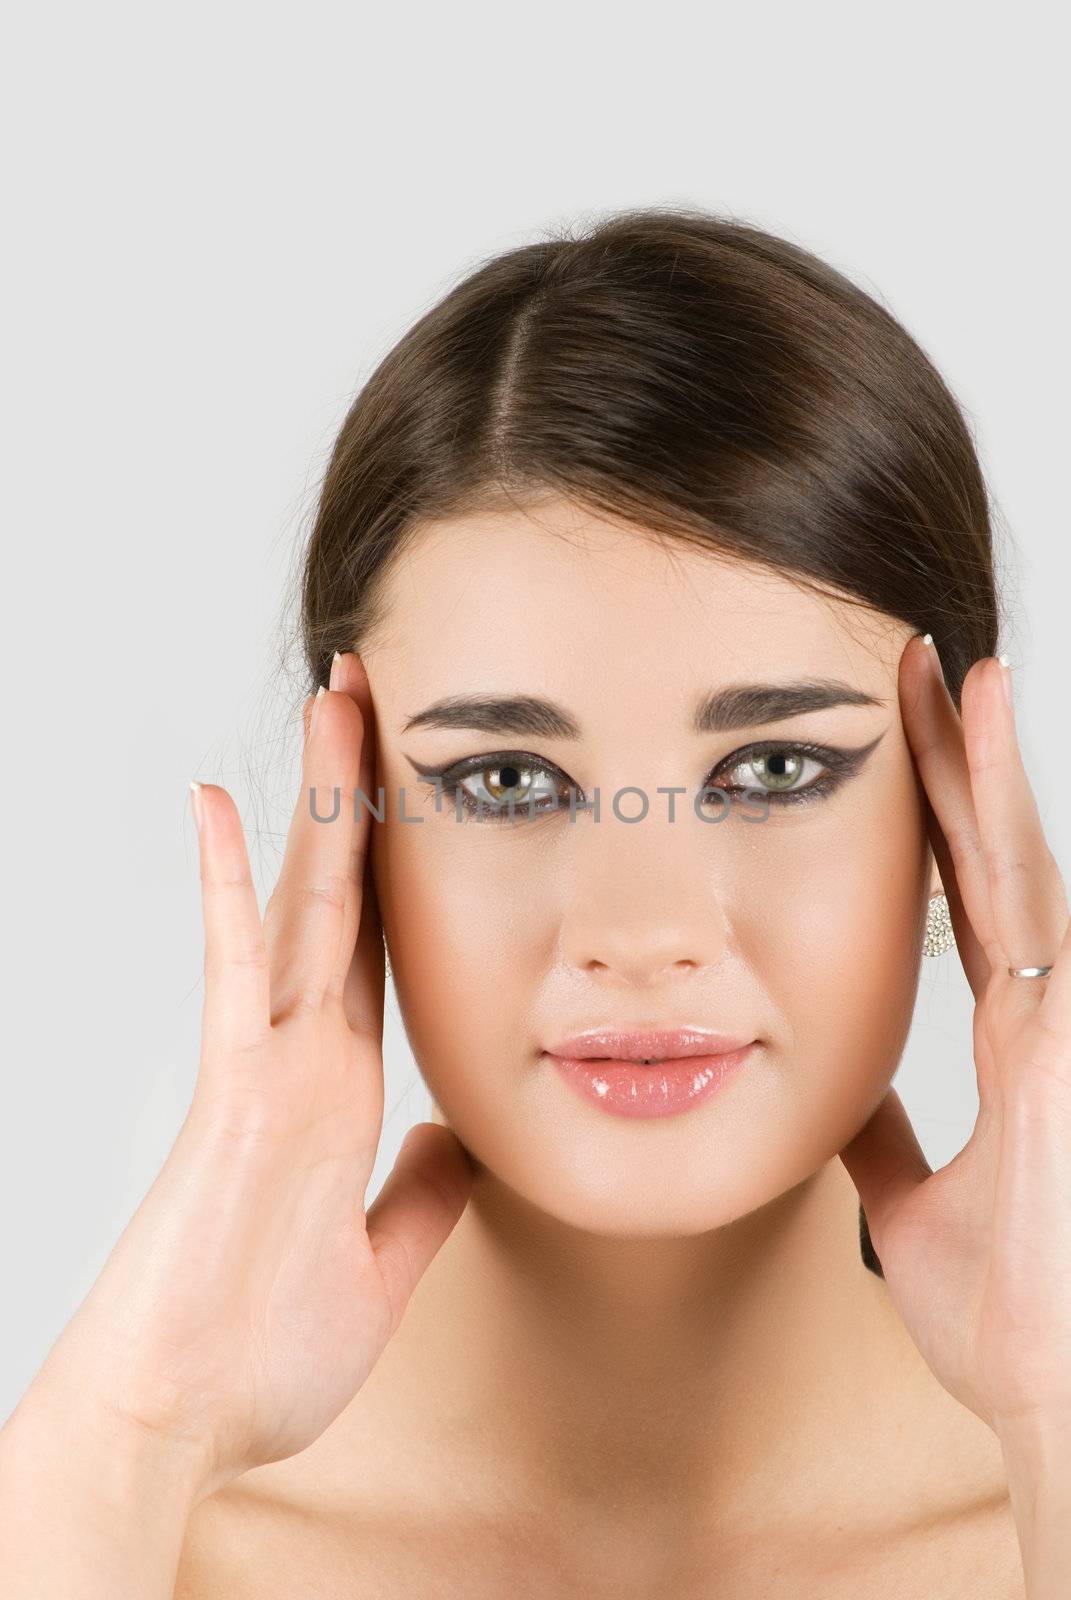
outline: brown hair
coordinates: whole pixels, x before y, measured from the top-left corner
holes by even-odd
[[[311,689],[327,682],[333,651],[367,649],[382,621],[382,579],[403,542],[432,520],[563,496],[600,514],[771,568],[782,576],[870,607],[933,635],[955,703],[970,664],[996,651],[1001,618],[987,491],[970,431],[957,401],[917,342],[893,315],[848,278],[796,244],[732,218],[694,209],[658,207],[609,214],[587,229],[506,250],[471,271],[418,320],[380,362],[351,405],[330,455],[301,577],[301,636]],[[882,1273],[860,1206],[860,1243],[864,1263]]]

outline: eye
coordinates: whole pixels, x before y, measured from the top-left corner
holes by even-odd
[[[833,790],[846,774],[851,764],[851,753],[810,745],[772,742],[753,746],[728,758],[708,780],[705,789],[721,788],[732,796],[758,791],[761,796],[782,804],[814,799]],[[714,780],[722,771],[736,780],[738,773],[745,776],[728,785],[717,784]],[[812,773],[808,782],[808,768]],[[819,775],[812,776],[815,768]]]
[[[529,816],[567,806],[571,786],[560,771],[520,754],[507,753],[502,755],[474,757],[429,776],[441,780],[441,793],[458,803],[463,811],[488,821],[527,820]]]
[[[428,787],[452,801],[455,809],[474,816],[478,822],[525,821],[545,813],[584,803],[584,795],[561,770],[523,751],[504,751],[470,757],[442,769],[410,761]],[[716,767],[703,787],[703,804],[708,790],[721,789],[733,798],[759,794],[780,806],[815,801],[831,793],[858,770],[884,735],[880,734],[863,748],[845,749],[772,740],[735,752]],[[718,781],[723,774],[734,780],[725,785]]]

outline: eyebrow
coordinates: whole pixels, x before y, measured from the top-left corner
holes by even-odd
[[[812,679],[782,684],[763,683],[728,685],[702,698],[696,706],[692,726],[696,734],[730,731],[780,720],[840,705],[882,707],[888,702],[835,680]],[[497,696],[450,696],[437,701],[408,719],[401,729],[402,734],[416,727],[475,730],[496,734],[516,734],[573,740],[582,738],[580,722],[567,710],[553,701],[531,695],[505,695]]]

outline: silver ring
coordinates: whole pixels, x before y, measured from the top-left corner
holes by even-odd
[[[1011,976],[1027,978],[1037,978],[1046,976],[1054,969],[1050,966],[1015,968],[1010,966],[1007,971]]]

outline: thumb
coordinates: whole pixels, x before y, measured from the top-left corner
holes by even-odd
[[[887,1220],[892,1216],[905,1196],[933,1173],[918,1140],[905,1108],[896,1090],[890,1087],[875,1111],[859,1132],[838,1154],[860,1196],[874,1249],[881,1255],[881,1242]]]
[[[470,1193],[474,1171],[464,1148],[452,1130],[425,1121],[410,1128],[403,1140],[393,1167],[366,1215],[366,1231],[382,1275],[392,1314],[391,1333],[397,1328],[417,1282],[463,1213]]]

